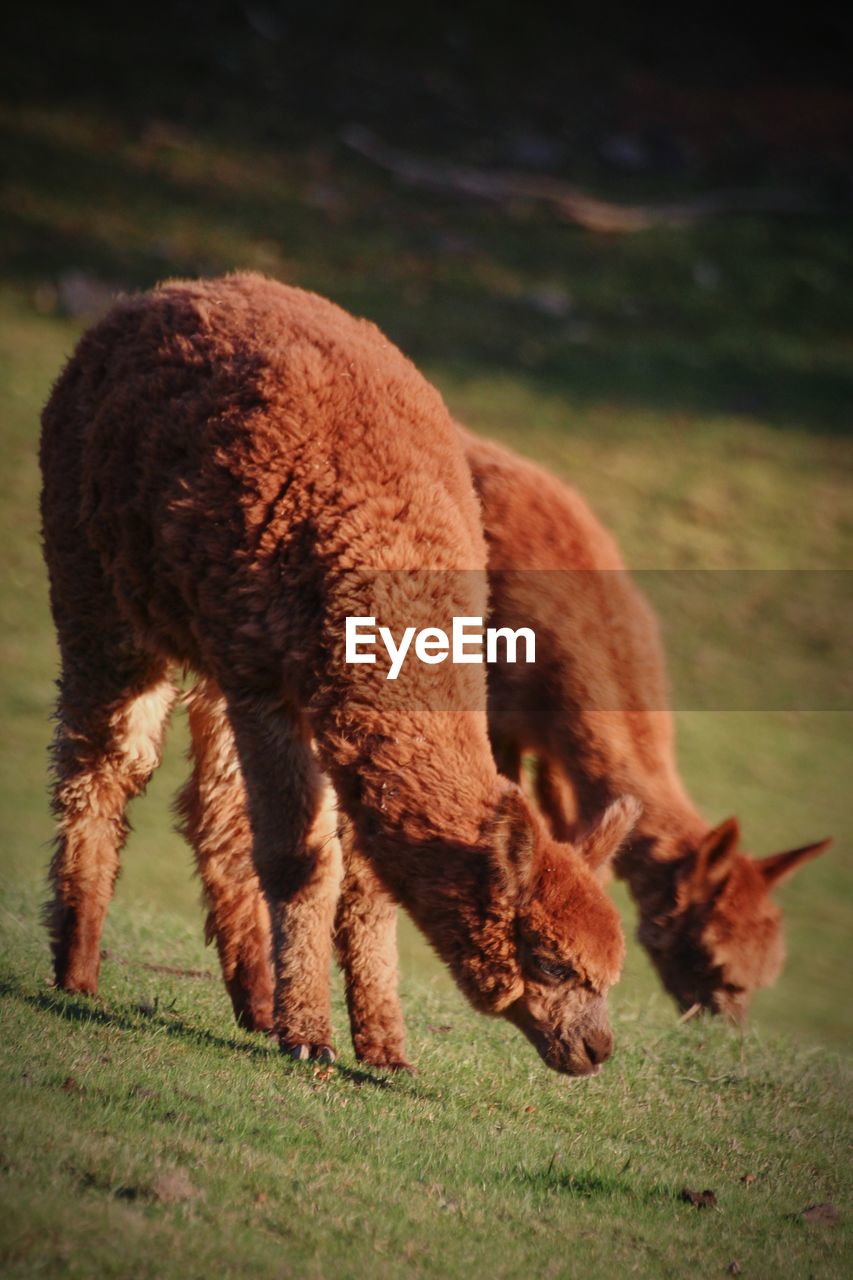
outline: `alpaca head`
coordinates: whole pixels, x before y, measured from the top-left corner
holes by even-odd
[[[507,829],[503,852],[512,902],[513,982],[506,987],[499,1007],[493,1007],[524,1033],[550,1068],[571,1075],[595,1074],[612,1052],[613,1044],[606,1003],[608,990],[619,977],[625,949],[618,913],[602,889],[594,873],[612,857],[631,830],[639,814],[639,804],[627,796],[614,802],[584,838],[573,846],[555,843],[525,807]]]
[[[741,1024],[745,1021],[753,991],[772,984],[779,977],[784,957],[780,910],[769,895],[775,886],[830,845],[828,839],[756,861],[738,850],[739,826],[732,818],[706,833],[687,872],[678,887],[676,908],[668,917],[642,923],[638,932],[666,988],[685,1012],[705,1010],[722,1014]]]

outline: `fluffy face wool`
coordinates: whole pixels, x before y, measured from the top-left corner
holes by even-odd
[[[340,814],[384,891],[407,907],[476,1007],[531,1025],[550,1065],[576,1073],[594,1070],[610,1051],[603,1000],[622,963],[619,919],[577,850],[552,840],[517,786],[499,778],[487,741],[483,669],[448,665],[438,675],[442,712],[429,712],[410,685],[408,703],[366,670],[342,661],[346,616],[385,615],[390,626],[428,626],[449,615],[484,615],[486,554],[480,516],[459,436],[438,395],[379,331],[320,298],[250,274],[200,283],[177,282],[120,303],[82,339],[44,411],[41,454],[44,545],[62,662],[54,756],[58,828],[48,917],[57,981],[73,991],[96,989],[100,931],[118,867],[127,799],[144,787],[157,761],[177,664],[193,667],[202,678],[190,704],[195,770],[181,801],[182,822],[202,864],[211,918],[235,1008],[247,1023],[256,1023],[270,987],[261,962],[270,928],[275,975],[275,1028],[283,1048],[322,1054],[330,1039],[327,974],[341,874],[330,779]],[[564,998],[530,1004],[535,960],[519,942],[520,926],[545,869],[563,884],[556,916],[539,921],[567,965],[585,968],[590,982],[564,982]],[[396,574],[396,591],[377,600],[377,571]],[[245,859],[251,829],[252,871]]]

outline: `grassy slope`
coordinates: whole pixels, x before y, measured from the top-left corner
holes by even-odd
[[[406,985],[411,1045],[422,1072],[417,1078],[385,1080],[356,1071],[348,1054],[334,1071],[285,1065],[262,1040],[235,1032],[216,978],[166,976],[143,967],[158,960],[198,968],[207,962],[196,932],[161,912],[115,910],[109,927],[102,997],[94,1004],[45,989],[43,953],[30,897],[16,904],[21,913],[6,929],[0,972],[6,993],[0,1061],[6,1185],[3,1215],[5,1275],[144,1276],[419,1275],[572,1276],[720,1274],[735,1259],[747,1275],[843,1275],[847,1227],[807,1224],[800,1211],[816,1202],[849,1203],[849,1173],[844,1159],[847,1077],[837,1058],[750,1035],[742,1043],[718,1025],[678,1028],[654,1001],[621,1001],[616,1023],[620,1054],[600,1079],[572,1084],[546,1074],[510,1028],[476,1018],[454,994],[414,981]],[[720,1211],[698,1210],[677,1198],[683,1187],[715,1190]]]
[[[769,224],[753,219],[613,241],[582,235],[522,208],[509,220],[495,211],[405,195],[326,144],[312,151],[230,143],[224,134],[128,126],[104,113],[38,108],[3,114],[0,141],[15,176],[0,199],[0,226],[9,252],[0,293],[0,421],[3,429],[0,782],[3,980],[3,1240],[9,1274],[243,1274],[253,1263],[259,1274],[459,1274],[475,1265],[486,1274],[718,1274],[736,1257],[747,1274],[843,1275],[843,1229],[805,1225],[796,1212],[815,1200],[845,1201],[847,1172],[841,1147],[848,1080],[831,1050],[849,1048],[853,1031],[848,984],[851,715],[846,713],[680,712],[682,769],[700,805],[715,818],[737,810],[756,853],[835,832],[838,847],[784,890],[790,962],[780,985],[756,1000],[756,1032],[742,1044],[722,1028],[677,1028],[636,947],[613,999],[620,1051],[601,1079],[577,1086],[548,1077],[511,1033],[466,1013],[417,938],[404,928],[408,1018],[421,1077],[382,1088],[343,1069],[324,1079],[277,1062],[264,1045],[233,1033],[218,984],[107,961],[102,1002],[93,1006],[51,994],[36,911],[49,833],[43,767],[55,660],[37,542],[35,438],[38,408],[78,329],[52,288],[68,267],[133,285],[167,274],[254,265],[323,291],[383,324],[430,372],[459,416],[580,482],[637,567],[812,568],[850,566],[849,300],[840,283],[850,239],[832,219]],[[187,851],[170,830],[168,800],[182,774],[183,725],[175,724],[166,763],[141,804],[106,942],[116,960],[205,967]],[[170,1206],[157,1199],[158,1176],[183,1167],[200,1195]],[[716,1188],[722,1213],[698,1212],[673,1198],[682,1185]],[[719,634],[712,606],[692,597],[689,618],[695,640]],[[564,315],[547,314],[535,300],[544,281],[571,297]],[[690,675],[689,645],[675,665],[678,682]]]

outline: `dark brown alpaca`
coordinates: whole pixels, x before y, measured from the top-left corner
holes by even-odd
[[[578,494],[507,450],[464,433],[466,453],[481,498],[490,559],[493,625],[532,625],[537,633],[537,666],[501,666],[490,669],[490,719],[496,755],[503,770],[517,780],[524,749],[538,756],[534,790],[559,838],[570,838],[613,796],[628,790],[644,805],[634,838],[616,859],[617,874],[626,879],[640,910],[640,935],[666,987],[684,1009],[695,1005],[742,1018],[753,990],[776,980],[782,960],[781,918],[769,892],[785,876],[826,847],[826,842],[756,861],[737,850],[737,825],[731,820],[714,829],[696,812],[678,776],[663,654],[655,618],[626,573],[616,545]],[[346,975],[353,1038],[358,1056],[377,1064],[404,1064],[403,1023],[396,992],[395,908],[365,860],[346,838],[346,875],[338,913],[337,946]],[[227,843],[233,874],[245,882],[246,832]],[[227,740],[227,722],[219,721],[219,733]]]
[[[143,788],[158,759],[163,726],[174,698],[172,670],[183,663],[202,676],[190,707],[196,770],[183,798],[184,825],[202,861],[213,926],[234,1004],[250,1023],[268,995],[266,918],[248,870],[232,866],[228,851],[250,815],[254,865],[271,919],[276,991],[275,1027],[281,1046],[299,1056],[329,1053],[328,963],[341,871],[327,774],[351,836],[387,893],[407,907],[477,1009],[506,1016],[526,1033],[550,1067],[578,1075],[594,1071],[612,1048],[604,998],[621,969],[622,941],[618,918],[591,870],[614,851],[637,817],[634,803],[616,802],[578,850],[553,842],[517,787],[498,776],[488,744],[482,666],[413,667],[404,699],[378,668],[344,663],[345,617],[380,616],[390,628],[446,626],[452,616],[483,615],[485,554],[479,515],[459,436],[439,397],[374,326],[353,319],[325,300],[250,275],[203,283],[176,282],[121,303],[80,341],[44,412],[42,442],[44,543],[62,663],[54,759],[59,836],[51,870],[55,894],[48,915],[57,982],[72,991],[97,989],[100,930],[118,869],[127,800]]]

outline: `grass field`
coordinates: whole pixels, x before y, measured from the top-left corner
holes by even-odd
[[[418,978],[405,983],[411,1046],[421,1074],[403,1079],[359,1072],[346,1053],[338,1069],[312,1069],[282,1062],[261,1039],[235,1032],[196,931],[161,910],[120,908],[110,919],[102,996],[96,1004],[46,990],[43,947],[32,926],[35,898],[16,894],[8,904],[3,939],[4,1032],[0,1046],[4,1140],[4,1276],[94,1276],[457,1276],[471,1271],[492,1276],[722,1275],[735,1260],[746,1276],[843,1276],[845,1226],[808,1222],[801,1212],[814,1203],[850,1204],[845,1144],[847,1074],[835,1055],[752,1033],[742,1041],[719,1025],[676,1028],[668,1009],[646,996],[617,1001],[618,1054],[601,1078],[573,1083],[547,1074],[511,1029],[476,1018],[456,995]],[[683,1189],[715,1191],[718,1208],[698,1209],[680,1199]],[[179,978],[145,967],[165,962],[203,974]]]
[[[44,767],[56,662],[38,541],[36,448],[39,409],[86,319],[79,299],[169,276],[252,266],[322,292],[379,322],[440,387],[458,418],[538,459],[581,488],[620,539],[630,566],[648,570],[853,569],[850,414],[853,301],[842,280],[853,259],[847,222],[828,214],[786,220],[748,217],[620,238],[594,237],[527,207],[505,210],[406,191],[354,158],[330,131],[309,139],[217,119],[176,123],[145,99],[123,115],[90,94],[70,107],[26,93],[0,109],[0,154],[11,177],[0,193],[0,558],[0,711],[0,1256],[5,1276],[500,1276],[725,1275],[823,1277],[850,1274],[850,968],[853,714],[839,693],[832,710],[811,710],[801,691],[823,671],[849,680],[849,593],[817,627],[793,611],[768,699],[743,711],[742,669],[713,664],[731,649],[773,651],[774,637],[754,600],[741,618],[720,617],[719,597],[690,586],[664,618],[673,659],[682,770],[699,806],[714,820],[736,812],[757,855],[834,834],[835,848],[782,890],[789,960],[779,985],[757,997],[748,1034],[705,1023],[680,1026],[636,945],[612,1000],[618,1052],[598,1079],[576,1083],[548,1075],[516,1034],[469,1012],[408,922],[401,926],[406,1008],[417,1078],[387,1079],[355,1069],[338,1005],[340,1065],[324,1071],[281,1062],[264,1041],[235,1031],[201,936],[201,913],[187,849],[172,830],[168,801],[184,775],[185,725],[176,717],[163,766],[133,813],[134,828],[108,927],[102,991],[96,1002],[66,997],[48,988],[48,957],[38,919],[50,834]],[[697,710],[690,696],[699,666],[718,679],[711,710]],[[683,1188],[715,1190],[718,1207],[698,1209],[679,1198]],[[802,1210],[830,1201],[840,1222],[804,1219]],[[633,912],[617,888],[629,935]]]

